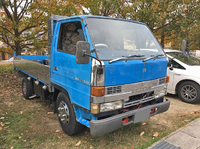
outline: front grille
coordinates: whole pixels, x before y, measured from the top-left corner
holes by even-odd
[[[107,94],[109,94],[120,93],[122,91],[121,86],[117,86],[115,87],[111,87],[107,88]]]
[[[144,93],[132,96],[129,97],[129,101],[125,102],[124,104],[124,108],[130,107],[136,105],[144,103],[148,101],[150,101],[154,99],[154,91],[152,91],[150,92]]]

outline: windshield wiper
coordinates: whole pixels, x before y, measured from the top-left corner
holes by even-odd
[[[150,57],[143,59],[143,62],[145,62],[151,59],[155,59],[154,60],[157,58],[164,56],[164,54],[159,54],[155,55],[151,55]]]
[[[137,55],[132,55],[124,56],[114,59],[111,60],[107,63],[111,64],[113,62],[126,58],[139,57],[143,57],[144,55],[139,54]]]

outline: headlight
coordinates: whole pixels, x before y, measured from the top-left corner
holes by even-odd
[[[115,101],[117,102],[113,102],[100,104],[100,112],[113,111],[111,110],[121,109],[123,104],[123,102],[121,101]]]

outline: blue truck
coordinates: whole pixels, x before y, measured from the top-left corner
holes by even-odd
[[[166,55],[159,43],[145,23],[123,19],[107,17],[87,15],[67,17],[52,15],[48,22],[48,43],[49,56],[20,56],[14,55],[14,68],[18,70],[19,77],[22,77],[22,91],[24,98],[29,99],[33,95],[39,96],[44,100],[49,100],[52,105],[64,132],[69,135],[74,135],[80,132],[85,126],[89,128],[92,136],[100,136],[130,124],[140,122],[149,118],[150,116],[167,111],[171,102],[164,97],[169,79],[166,75],[167,73],[167,60]]]

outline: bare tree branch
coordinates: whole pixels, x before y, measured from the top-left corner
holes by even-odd
[[[23,1],[24,0],[21,0],[17,6],[16,5],[17,10],[21,5]]]
[[[26,27],[18,33],[21,34],[25,31],[29,29],[37,27],[36,25],[29,26],[32,24],[30,23],[26,26],[28,27]],[[36,19],[38,19],[43,15],[44,11],[41,13],[40,14]]]
[[[18,16],[18,17],[20,21],[22,17],[23,17],[27,10],[29,5],[33,2],[33,0],[29,0],[31,1],[29,3],[28,0],[26,0],[25,4],[22,10],[21,11]]]
[[[9,30],[7,30],[9,29],[3,26],[0,26],[0,28],[1,28],[7,31],[11,34],[13,35],[13,33]]]
[[[6,14],[11,21],[13,22],[13,20],[12,16],[7,8],[7,6],[4,0],[2,1],[2,5]]]
[[[10,0],[7,2],[9,2],[10,8],[13,14],[14,14],[13,6],[12,8],[11,6],[13,5]]]
[[[9,46],[13,49],[15,48],[15,46],[11,44],[6,36],[1,36],[3,37],[0,37],[2,40],[3,41]],[[1,35],[1,34],[0,33],[0,35]]]
[[[36,25],[31,25],[33,26],[28,26],[24,28],[24,29],[19,32],[19,36],[20,35],[25,31],[29,29],[37,27]]]

